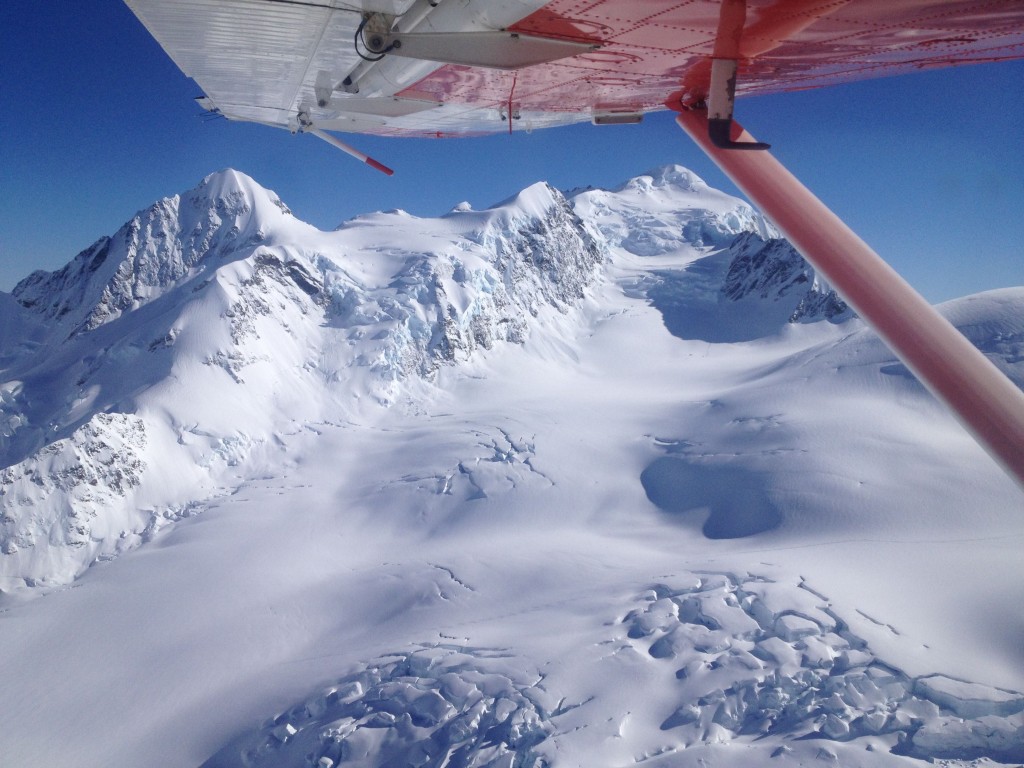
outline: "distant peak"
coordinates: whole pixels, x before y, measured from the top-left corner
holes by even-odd
[[[626,182],[621,188],[646,189],[669,187],[689,191],[697,191],[707,187],[706,183],[696,174],[684,167],[676,164],[669,164],[650,171]]]

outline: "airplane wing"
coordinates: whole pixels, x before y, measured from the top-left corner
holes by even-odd
[[[736,95],[796,90],[945,66],[1024,57],[1024,4],[1017,0],[744,0],[566,0],[124,0],[184,73],[195,80],[207,95],[202,104],[227,116],[301,131],[303,119],[323,130],[426,137],[475,135],[513,130],[532,130],[583,121],[606,123],[635,121],[675,99],[694,104],[706,98],[710,81],[710,57],[726,55],[739,62]],[[730,44],[721,33],[723,7],[733,5],[742,13],[741,36]]]

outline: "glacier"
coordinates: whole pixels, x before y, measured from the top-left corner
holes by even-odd
[[[833,764],[875,766],[1024,761],[1022,509],[1020,492],[759,212],[672,165],[611,188],[560,192],[541,182],[484,211],[463,204],[434,219],[396,211],[365,214],[324,233],[298,220],[277,196],[237,170],[212,173],[193,190],[159,201],[55,271],[29,274],[0,304],[0,647],[16,663],[0,693],[6,724],[0,745],[13,766],[59,760],[85,766],[151,762],[171,766],[469,766]],[[1014,381],[1024,384],[1024,289],[1006,288],[947,303],[939,308]]]

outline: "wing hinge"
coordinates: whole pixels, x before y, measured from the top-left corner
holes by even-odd
[[[770,144],[759,142],[740,142],[732,140],[733,116],[738,62],[734,59],[712,58],[710,86],[708,98],[708,135],[713,145],[721,149],[756,150],[765,150],[770,148]]]

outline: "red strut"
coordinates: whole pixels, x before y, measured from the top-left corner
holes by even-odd
[[[953,411],[975,438],[1024,488],[1024,394],[986,357],[767,151],[742,152],[717,148],[709,140],[707,114],[700,109],[680,113],[676,121],[707,154],[780,229],[810,263],[865,320],[930,391]],[[734,123],[733,141],[755,140]]]

